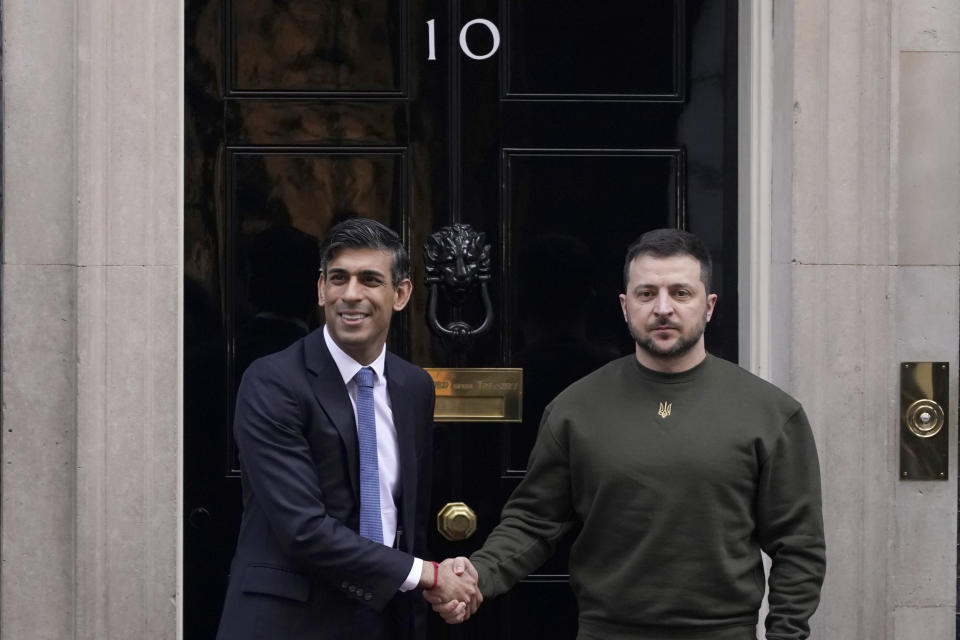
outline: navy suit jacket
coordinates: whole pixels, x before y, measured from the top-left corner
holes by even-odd
[[[257,360],[245,371],[238,393],[234,432],[241,458],[244,510],[217,640],[271,639],[280,640],[356,638],[359,620],[378,625],[394,639],[422,638],[426,604],[417,592],[397,592],[410,571],[413,555],[424,558],[432,449],[434,386],[427,372],[387,352],[384,372],[398,439],[401,492],[398,506],[399,538],[395,549],[359,537],[359,458],[355,415],[345,386],[320,329],[279,352]]]

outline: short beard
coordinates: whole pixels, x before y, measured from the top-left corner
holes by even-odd
[[[706,310],[701,322],[689,336],[680,336],[674,344],[668,348],[661,348],[653,339],[651,335],[645,338],[637,336],[632,326],[628,323],[628,330],[638,346],[649,354],[655,357],[678,357],[684,355],[697,345],[704,333],[707,320]]]

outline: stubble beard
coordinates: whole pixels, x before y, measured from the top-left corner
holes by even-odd
[[[704,333],[707,320],[707,311],[705,310],[701,321],[689,335],[681,335],[670,347],[664,348],[659,346],[649,334],[645,337],[639,336],[632,325],[628,323],[629,332],[638,346],[652,356],[660,358],[675,358],[683,356],[696,346]],[[665,322],[654,326],[673,326],[669,323]]]

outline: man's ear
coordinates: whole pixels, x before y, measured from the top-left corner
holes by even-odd
[[[714,293],[707,296],[707,301],[706,320],[709,322],[712,316],[718,296]]]
[[[626,306],[626,294],[619,294],[619,300],[623,317],[625,322],[629,322],[627,315]]]
[[[403,279],[398,285],[395,290],[397,296],[393,305],[393,310],[396,312],[401,311],[408,303],[412,293],[412,283],[410,279]]]
[[[323,289],[324,278],[322,272],[318,279],[317,284],[318,306],[324,306],[325,300]]]

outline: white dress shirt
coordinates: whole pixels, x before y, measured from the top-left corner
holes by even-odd
[[[361,368],[368,366],[374,371],[375,377],[373,391],[375,411],[382,531],[384,545],[393,546],[396,538],[398,515],[396,501],[400,484],[399,452],[397,432],[393,420],[392,411],[385,374],[385,345],[375,360],[368,365],[361,365],[339,347],[330,336],[328,329],[324,325],[323,332],[326,345],[346,386],[356,421],[357,415],[357,384],[354,378]],[[415,557],[410,572],[399,590],[407,591],[418,586],[422,570],[422,560]],[[417,470],[407,470],[413,474]]]

